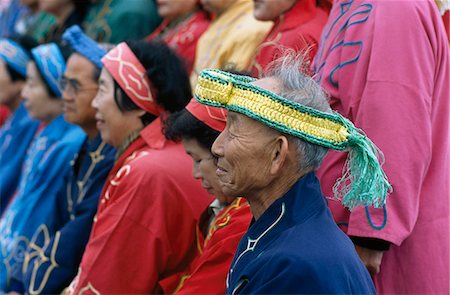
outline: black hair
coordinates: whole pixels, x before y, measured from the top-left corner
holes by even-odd
[[[189,76],[183,61],[178,55],[163,42],[155,41],[126,41],[127,44],[139,60],[146,70],[146,74],[154,87],[156,94],[154,98],[157,104],[167,111],[171,113],[181,110],[185,107],[192,97]],[[134,103],[117,83],[115,83],[115,101],[121,111],[137,110],[141,109]],[[152,121],[157,117],[151,114],[147,113],[141,118],[145,126]]]
[[[209,150],[210,150],[215,140],[219,136],[220,132],[208,126],[204,123],[198,119],[185,109],[177,112],[170,115],[166,121],[163,130],[166,138],[173,141],[179,141],[183,139],[194,139],[198,141],[201,146]]]
[[[88,0],[73,0],[74,8],[75,6],[75,11],[78,15],[81,20],[84,20],[88,12],[88,10],[90,7],[90,1]]]
[[[16,36],[18,37],[9,38],[13,41],[20,45],[27,55],[31,57],[31,49],[39,45],[39,44],[36,40],[31,37],[27,36]],[[20,80],[25,81],[26,79],[26,75],[27,74],[23,75],[14,69],[6,63],[5,62],[7,71],[10,77],[13,82]]]
[[[65,62],[67,62],[69,56],[74,52],[68,44],[66,44],[56,42],[52,42],[57,45],[62,55]],[[44,82],[46,89],[51,98],[58,98],[58,96],[52,89],[49,85],[43,74],[41,72],[40,68],[37,66],[36,67],[39,75]],[[37,64],[35,58],[32,54],[31,56],[32,60]]]
[[[99,80],[101,73],[101,69],[95,66],[94,67],[92,75],[92,80],[97,81]]]

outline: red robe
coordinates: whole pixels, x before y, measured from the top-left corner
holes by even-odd
[[[236,198],[231,204],[226,207],[214,218],[205,238],[202,232],[203,228],[207,227],[209,220],[209,214],[205,211],[202,215],[197,231],[197,245],[198,255],[191,263],[188,270],[175,278],[171,278],[162,284],[165,293],[188,294],[225,294],[226,288],[226,277],[238,245],[243,235],[247,230],[252,218],[250,207],[246,200],[242,198]],[[173,281],[179,285],[172,286]],[[175,292],[173,291],[176,286]]]
[[[188,73],[191,73],[195,59],[197,42],[200,37],[208,27],[210,22],[209,18],[206,12],[202,10],[199,10],[172,28],[168,29],[169,23],[166,19],[161,23],[153,33],[146,37],[147,42],[156,38],[160,38],[164,41],[182,57],[186,62]]]
[[[316,6],[316,0],[300,0],[288,11],[276,20],[271,30],[259,47],[251,72],[254,77],[262,77],[266,69],[267,65],[281,55],[283,48],[290,48],[296,51],[301,51],[310,48],[309,57],[311,62],[316,53],[322,30],[326,23],[328,18],[328,12],[323,8]]]
[[[94,226],[77,275],[68,290],[68,294],[78,294],[88,290],[98,294],[152,294],[160,291],[159,281],[164,278],[184,269],[196,255],[195,235],[198,219],[201,213],[213,199],[191,175],[192,162],[181,145],[166,140],[161,132],[161,123],[158,119],[143,130],[140,135],[126,150],[118,160],[110,173],[103,189],[97,215],[94,219]]]
[[[6,106],[0,105],[0,127],[4,124],[10,115],[11,113],[9,109]]]

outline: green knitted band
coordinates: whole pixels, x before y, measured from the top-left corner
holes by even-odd
[[[243,114],[281,132],[324,147],[340,151],[348,151],[349,155],[345,167],[343,177],[338,180],[333,189],[335,195],[347,207],[351,209],[359,205],[367,206],[372,205],[379,207],[385,204],[387,193],[392,189],[378,159],[384,161],[382,153],[361,129],[356,128],[352,122],[336,112],[326,113],[289,100],[260,87],[250,84],[256,80],[250,77],[231,74],[217,70],[206,69],[201,72],[195,92],[195,97],[200,103],[212,106],[225,108],[229,110]]]

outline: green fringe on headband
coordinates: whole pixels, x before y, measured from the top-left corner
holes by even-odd
[[[383,206],[386,202],[386,195],[393,190],[384,172],[381,167],[384,162],[383,154],[361,129],[356,128],[352,122],[336,112],[331,113],[325,113],[286,99],[265,89],[251,84],[255,79],[250,77],[231,74],[217,70],[208,69],[201,71],[195,91],[195,97],[202,104],[223,108],[243,114],[283,133],[297,137],[314,144],[340,151],[345,151],[349,152],[342,176],[333,187],[334,195],[350,210],[358,206],[373,206],[377,208]]]

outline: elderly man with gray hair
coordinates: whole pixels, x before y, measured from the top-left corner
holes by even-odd
[[[335,195],[349,208],[364,205],[381,206],[391,188],[379,162],[380,152],[366,136],[348,120],[331,110],[323,91],[312,79],[299,71],[304,61],[294,55],[287,55],[278,60],[267,77],[259,80],[214,70],[205,70],[201,73],[195,93],[196,99],[202,104],[229,109],[226,128],[213,144],[212,151],[217,157],[217,172],[224,194],[232,196],[245,196],[249,202],[254,219],[239,245],[227,277],[227,294],[307,293],[334,294],[374,294],[375,290],[369,274],[356,253],[352,243],[333,221],[314,171],[318,167],[329,148],[349,152],[346,169],[335,187]]]

